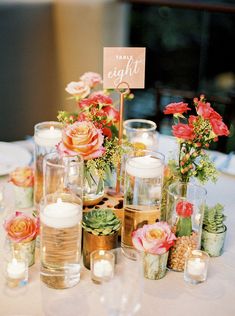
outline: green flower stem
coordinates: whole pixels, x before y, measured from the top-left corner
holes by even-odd
[[[192,226],[191,215],[190,217],[182,218],[184,217],[179,217],[177,222],[176,229],[176,236],[179,237],[186,236],[190,236],[192,232]]]

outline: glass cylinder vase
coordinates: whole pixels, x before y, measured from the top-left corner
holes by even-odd
[[[127,140],[137,148],[151,150],[156,150],[157,148],[157,134],[156,129],[157,127],[155,122],[149,120],[143,119],[130,119],[125,121],[124,122],[124,130],[127,137]]]
[[[62,124],[58,122],[50,121],[46,122],[42,122],[35,125],[34,130],[34,141],[35,145],[34,152],[35,176],[34,187],[34,201],[35,205],[38,205],[43,194],[42,192],[43,188],[43,159],[45,155],[57,150],[56,149],[56,145],[61,141],[62,135]]]
[[[177,238],[176,242],[169,252],[168,263],[169,268],[175,271],[183,271],[188,250],[200,249],[202,226],[206,196],[206,190],[201,186],[191,183],[174,182],[168,187],[167,194],[167,210],[166,219]]]
[[[100,202],[103,198],[105,193],[104,188],[104,181],[99,175],[97,169],[89,170],[85,166],[84,171],[84,176],[83,197],[83,205],[86,206],[91,206],[95,205]]]
[[[44,183],[43,198],[40,207],[40,263],[41,261],[40,272],[42,281],[50,287],[59,289],[72,287],[78,283],[80,279],[81,238],[82,204],[83,163],[81,156],[65,156],[61,157],[58,153],[53,153],[48,155],[44,159],[43,174]]]
[[[127,159],[125,169],[124,192],[124,214],[121,237],[121,245],[126,255],[131,257],[133,248],[132,239],[132,232],[145,224],[151,224],[157,221],[160,217],[160,204],[161,200],[163,176],[164,160],[164,156],[160,153],[144,150],[137,151]]]

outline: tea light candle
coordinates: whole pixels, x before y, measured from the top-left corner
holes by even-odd
[[[185,266],[184,277],[185,281],[190,283],[192,284],[196,284],[205,281],[207,276],[207,270],[209,258],[208,254],[202,251],[198,250],[194,250],[189,253],[189,254],[186,260]]]
[[[147,149],[148,148],[149,148],[154,145],[155,138],[154,140],[153,135],[148,134],[150,133],[145,132],[135,137],[131,140],[131,143],[135,144],[136,143],[140,143],[145,145]]]
[[[91,253],[91,274],[92,280],[96,283],[100,283],[105,280],[108,280],[112,278],[114,274],[114,260],[115,258],[113,253],[109,251],[103,250],[98,250]]]
[[[108,260],[102,259],[100,260],[96,260],[98,261],[94,262],[93,271],[94,275],[98,277],[111,277],[113,273],[113,269],[112,265]]]
[[[7,265],[7,276],[12,279],[19,279],[24,278],[26,270],[26,263],[22,261],[17,261],[14,257]]]
[[[49,128],[45,128],[40,130],[35,134],[34,139],[35,142],[38,146],[53,147],[60,142],[62,137],[62,133],[61,129],[57,128],[53,127],[55,126],[50,126]]]

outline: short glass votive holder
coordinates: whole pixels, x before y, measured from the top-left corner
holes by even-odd
[[[128,140],[131,143],[138,149],[142,149],[155,150],[157,149],[157,134],[156,129],[157,127],[155,122],[149,120],[143,119],[130,119],[125,121],[124,122],[124,130]]]
[[[93,282],[99,284],[103,282],[106,282],[112,279],[114,275],[115,256],[113,252],[105,250],[96,250],[91,253],[90,257],[91,265],[91,278]]]
[[[8,288],[17,289],[15,288],[20,288],[24,286],[28,283],[28,259],[26,254],[24,251],[16,250],[12,250],[14,251],[10,251],[6,254],[5,269],[6,284]]]
[[[199,250],[192,250],[188,252],[187,257],[185,263],[184,276],[184,280],[189,283],[192,284],[196,284],[201,283],[205,281],[207,277],[207,273],[209,261],[209,256],[206,252]]]

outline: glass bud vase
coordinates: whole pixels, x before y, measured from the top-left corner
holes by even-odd
[[[84,170],[84,177],[83,198],[83,205],[86,206],[91,206],[95,205],[101,201],[103,199],[104,195],[104,183],[103,179],[99,176],[98,171],[95,169],[91,171],[89,170],[85,167]]]
[[[188,250],[200,249],[202,226],[206,196],[206,190],[202,187],[198,185],[190,183],[175,182],[168,187],[167,194],[167,211],[166,218],[177,238],[176,242],[169,252],[168,263],[169,268],[175,271],[183,271]]]

